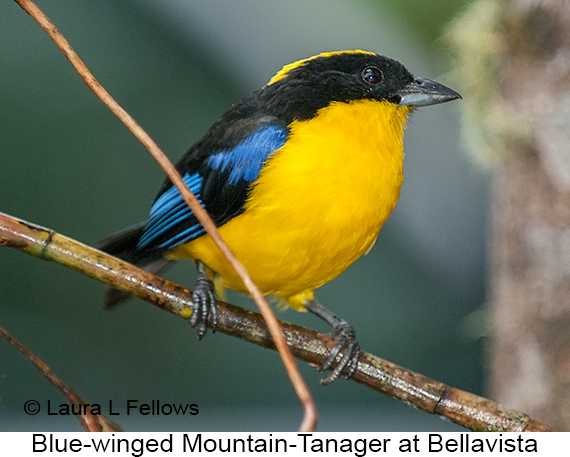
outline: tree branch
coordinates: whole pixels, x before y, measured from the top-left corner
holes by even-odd
[[[91,432],[121,432],[122,430],[118,425],[103,416],[99,414],[93,414],[90,405],[67,384],[45,363],[38,357],[27,347],[0,325],[0,335],[21,352],[44,376],[49,382],[59,389],[70,405],[82,405],[81,413],[76,416],[85,430]]]
[[[30,14],[60,49],[87,85],[95,94],[121,121],[147,149],[165,172],[170,180],[179,191],[184,200],[214,243],[224,256],[240,278],[262,314],[274,339],[279,353],[291,382],[303,406],[304,415],[299,431],[312,431],[316,430],[317,414],[315,404],[309,391],[287,346],[278,324],[278,321],[266,299],[245,268],[236,257],[218,232],[214,222],[188,187],[174,166],[158,146],[144,130],[113,98],[96,79],[65,38],[50,20],[32,0],[14,0],[25,11]]]
[[[127,292],[164,310],[186,319],[191,315],[191,291],[180,286],[46,228],[0,213],[0,246],[8,246],[42,259],[59,263]],[[429,413],[441,416],[472,430],[491,431],[553,431],[550,427],[534,421],[525,414],[505,407],[492,401],[467,392],[456,389],[365,352],[361,352],[358,369],[351,380]],[[261,315],[225,302],[218,302],[218,331],[270,349],[276,349],[273,340]],[[279,322],[288,345],[295,358],[320,367],[333,343],[332,339],[314,331],[285,322]]]

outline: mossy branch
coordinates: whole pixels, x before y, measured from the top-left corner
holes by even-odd
[[[49,229],[0,213],[0,246],[11,247],[36,257],[64,265],[116,288],[123,290],[164,310],[187,320],[191,314],[191,291]],[[553,431],[549,427],[534,421],[525,414],[505,407],[485,398],[451,387],[365,352],[361,352],[358,369],[351,380],[429,413],[439,415],[470,429],[486,431]],[[219,320],[217,330],[221,332],[270,349],[276,349],[262,315],[224,302],[218,302]],[[280,322],[287,344],[295,357],[314,366],[321,366],[334,342],[331,338],[311,330],[285,322]]]

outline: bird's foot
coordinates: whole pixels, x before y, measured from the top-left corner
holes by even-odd
[[[342,352],[341,359],[331,373],[325,378],[321,380],[321,385],[326,385],[330,384],[339,378],[343,370],[347,368],[346,379],[349,379],[357,370],[359,361],[360,347],[355,335],[353,327],[344,320],[340,320],[335,326],[333,337],[334,344],[320,370],[322,372],[330,368],[336,360],[338,355]]]
[[[206,334],[208,318],[210,319],[210,327],[214,333],[218,323],[216,303],[214,293],[214,284],[203,269],[199,265],[195,288],[192,297],[192,313],[188,324],[193,328],[198,326],[197,332],[197,336],[199,340]]]

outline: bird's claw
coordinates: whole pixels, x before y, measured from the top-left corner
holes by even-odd
[[[333,336],[334,344],[320,370],[322,372],[328,369],[332,366],[340,352],[342,351],[342,357],[332,372],[325,378],[321,380],[321,385],[327,385],[338,379],[344,369],[347,368],[346,378],[348,379],[357,371],[360,351],[360,347],[356,339],[355,332],[352,326],[345,321],[341,321],[336,327]]]
[[[210,318],[210,325],[213,332],[215,332],[218,323],[216,303],[214,293],[214,286],[212,281],[204,271],[198,271],[195,288],[192,297],[192,313],[189,322],[190,327],[198,326],[197,335],[199,340],[206,334],[208,318]]]

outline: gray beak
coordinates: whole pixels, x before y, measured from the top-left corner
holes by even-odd
[[[395,94],[401,98],[397,106],[409,106],[414,107],[432,105],[463,98],[457,92],[437,82],[427,79],[415,77],[414,80]]]

